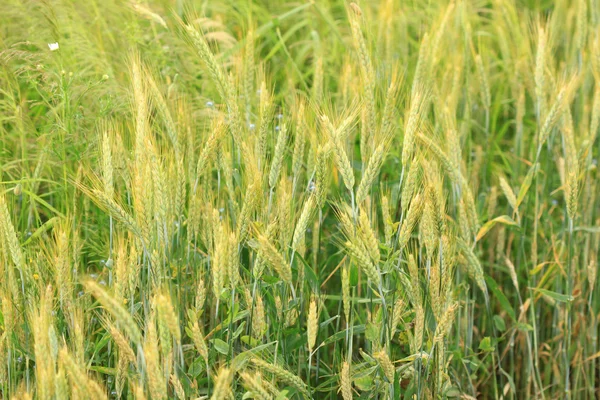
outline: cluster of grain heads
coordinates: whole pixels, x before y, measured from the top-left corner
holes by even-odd
[[[3,33],[0,56],[0,398],[216,398],[295,399],[306,398],[596,398],[598,393],[598,252],[599,248],[598,133],[600,125],[600,17],[597,0],[534,2],[525,7],[517,1],[344,2],[340,0],[287,5],[282,2],[207,2],[194,10],[177,1],[172,9],[157,0],[126,6],[114,2],[57,0],[36,5],[9,0],[0,4]]]

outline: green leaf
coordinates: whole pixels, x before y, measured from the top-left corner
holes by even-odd
[[[490,352],[494,350],[494,346],[492,346],[490,337],[484,337],[481,341],[479,345],[479,350],[481,350],[485,352]]]
[[[532,183],[532,181],[534,177],[538,170],[539,164],[536,163],[530,168],[528,173],[519,190],[519,192],[517,198],[517,208],[520,205],[527,193]]]
[[[234,339],[236,339],[244,330],[246,323],[246,321],[242,321],[242,322],[239,326],[234,333],[233,338]]]
[[[373,377],[368,375],[363,376],[358,378],[355,378],[354,382],[357,388],[358,388],[362,391],[370,391],[373,385]]]
[[[529,332],[533,331],[533,327],[530,325],[526,323],[517,323],[516,327],[517,327],[518,330],[525,332]]]
[[[39,237],[45,232],[54,226],[54,224],[60,220],[59,217],[52,217],[36,230],[23,244],[23,246],[24,246],[28,245],[31,241]]]
[[[27,190],[23,189],[23,193],[27,195],[32,199],[44,206],[57,215],[64,218],[66,216],[59,211],[53,207],[47,202],[36,194]]]
[[[191,377],[196,378],[205,368],[205,362],[202,357],[198,357],[197,359],[193,361],[188,370],[188,373]]]
[[[319,280],[317,276],[313,270],[303,257],[297,252],[296,251],[294,257],[295,257],[301,261],[304,266],[305,273],[305,277],[308,281],[310,285],[314,292],[317,292],[319,287]]]
[[[461,393],[459,389],[455,386],[450,386],[445,390],[444,395],[446,397],[452,398],[453,397],[460,397]]]
[[[259,345],[249,350],[243,352],[239,354],[233,359],[231,364],[237,369],[241,369],[249,358],[258,356],[262,351],[268,348],[273,346],[277,342],[271,342],[265,344]],[[242,336],[241,340],[246,343],[251,344],[247,341],[248,337],[246,336]],[[254,343],[258,343],[255,340]]]
[[[353,263],[351,263],[350,268],[349,275],[350,283],[351,287],[354,287],[358,285],[358,267]]]
[[[497,315],[494,315],[493,318],[494,323],[497,330],[501,332],[504,332],[506,329],[506,325],[504,320],[501,316]]]
[[[89,371],[90,370],[103,374],[108,375],[112,375],[112,376],[116,375],[116,368],[112,368],[95,365],[93,365],[89,367]]]
[[[574,300],[574,298],[572,295],[568,295],[555,292],[540,288],[533,288],[533,289],[541,294],[549,297],[556,301],[561,302],[570,302]]]
[[[246,335],[240,337],[240,340],[244,343],[248,345],[253,347],[258,345],[260,342],[250,336]]]
[[[353,335],[359,335],[365,332],[365,325],[355,325],[355,326],[348,328],[350,329],[345,329],[341,331],[337,332],[328,338],[323,341],[322,345],[327,345],[334,342],[338,340],[344,339],[351,330]]]
[[[516,315],[514,310],[509,301],[504,294],[502,290],[500,290],[497,284],[494,279],[486,275],[485,279],[488,286],[491,291],[500,304],[503,310],[507,312],[507,313],[513,321],[516,321]]]
[[[507,225],[518,226],[518,223],[513,220],[513,219],[506,215],[502,215],[491,220],[485,223],[480,229],[476,237],[476,241],[478,241],[490,231],[497,223],[501,223]]]
[[[216,350],[222,354],[227,355],[229,352],[229,345],[221,339],[216,338],[212,340],[214,346]]]
[[[285,389],[281,391],[276,399],[277,400],[287,400],[288,398],[288,390]]]

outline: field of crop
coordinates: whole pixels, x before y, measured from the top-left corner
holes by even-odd
[[[1,0],[0,5],[0,399],[449,399],[596,399],[600,394],[598,255],[600,250],[600,141],[600,0],[235,0]]]

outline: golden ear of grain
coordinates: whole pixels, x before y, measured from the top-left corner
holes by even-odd
[[[136,356],[129,343],[128,339],[120,332],[118,328],[113,325],[108,319],[105,319],[102,324],[106,326],[108,332],[110,333],[116,345],[119,350],[119,356],[128,362],[132,363],[136,363]]]
[[[330,146],[319,146],[316,153],[316,167],[315,174],[316,180],[316,197],[319,210],[323,207],[327,196],[329,180],[329,168],[328,168],[330,157]]]
[[[462,239],[458,239],[457,243],[463,254],[466,260],[467,264],[467,270],[472,279],[473,279],[485,295],[487,296],[487,285],[485,281],[484,276],[483,269],[479,260],[471,248]]]
[[[386,246],[391,247],[392,243],[392,239],[394,231],[394,223],[391,216],[388,196],[382,194],[381,199],[381,205],[382,217],[384,228],[384,232],[385,242]]]
[[[205,37],[192,26],[184,23],[183,27],[189,40],[195,49],[200,59],[203,63],[208,71],[210,76],[218,91],[220,96],[226,102],[228,113],[230,130],[237,144],[242,144],[241,135],[240,116],[236,93],[231,82],[226,76],[221,67],[218,63],[209,46]]]
[[[204,359],[205,363],[208,363],[208,348],[206,344],[204,336],[202,334],[198,321],[190,322],[190,326],[189,331],[187,329],[188,334],[191,338],[193,343],[201,357]]]
[[[23,270],[25,267],[24,260],[20,244],[13,224],[11,220],[10,215],[4,195],[0,194],[0,233],[4,232],[4,239],[10,252],[11,257],[14,264],[19,270]]]
[[[283,382],[292,386],[305,396],[311,398],[309,391],[305,383],[298,376],[287,370],[277,365],[271,364],[261,359],[256,358],[252,358],[251,361],[256,367],[274,375],[277,379]]]
[[[373,355],[375,359],[379,362],[380,366],[382,369],[386,378],[387,378],[388,382],[392,383],[394,382],[395,370],[393,363],[391,361],[387,352],[383,349]]]
[[[55,376],[55,395],[57,400],[67,400],[71,398],[70,396],[69,387],[66,375],[65,370],[62,366],[59,366],[57,372]]]
[[[414,161],[409,164],[408,176],[403,185],[401,193],[401,203],[402,213],[404,214],[407,212],[408,208],[411,203],[416,188],[418,184],[420,168],[420,161]]]
[[[69,377],[72,385],[76,386],[78,390],[79,390],[86,394],[90,399],[97,400],[103,400],[108,398],[98,383],[88,378],[85,371],[70,354],[66,347],[64,347],[59,351],[59,356],[61,364],[69,373]]]
[[[180,156],[180,148],[179,139],[175,123],[168,105],[161,91],[151,73],[148,69],[145,69],[145,81],[148,85],[153,100],[153,104],[156,108],[162,119],[165,126],[167,135],[173,147],[177,160]]]
[[[535,70],[534,75],[535,85],[536,105],[539,122],[545,114],[545,78],[546,58],[546,54],[547,34],[545,28],[540,24],[538,28],[537,48],[535,62]]]
[[[253,303],[253,310],[252,331],[255,338],[262,338],[267,328],[267,324],[266,320],[263,300],[261,296],[256,296],[256,297]]]
[[[170,381],[173,387],[173,389],[176,395],[178,400],[185,400],[186,398],[185,392],[183,386],[178,378],[175,374],[171,374],[170,379]]]
[[[147,379],[150,394],[152,399],[163,399],[167,398],[167,390],[165,376],[162,371],[158,345],[158,341],[156,329],[156,317],[153,311],[147,319],[146,332],[143,349],[146,363]]]
[[[423,307],[420,303],[415,306],[414,332],[413,339],[410,344],[411,352],[416,353],[418,352],[422,345],[425,327],[425,312]]]
[[[392,136],[397,116],[396,108],[401,84],[402,80],[396,67],[394,67],[386,95],[384,108],[381,116],[380,139],[378,140],[387,141]]]
[[[108,198],[113,198],[114,194],[113,169],[112,152],[109,133],[106,129],[100,134],[102,135],[101,140],[101,157],[102,161],[101,165],[102,169],[102,175],[104,187],[104,190]]]
[[[345,185],[348,190],[353,191],[355,179],[352,167],[341,140],[338,135],[341,130],[336,130],[335,128],[326,116],[322,116],[322,123],[329,137],[335,162],[342,177]]]
[[[358,222],[359,221],[358,233],[362,241],[364,246],[367,250],[372,261],[375,266],[379,265],[380,259],[381,259],[379,247],[379,243],[376,232],[373,228],[365,209],[361,207],[360,209]]]
[[[296,251],[301,241],[304,237],[307,227],[316,205],[316,200],[314,195],[310,195],[308,199],[304,202],[303,208],[295,228],[292,243],[292,249]]]
[[[123,224],[141,239],[148,239],[142,233],[142,231],[137,223],[131,215],[120,206],[117,202],[112,199],[107,197],[105,193],[94,188],[91,192],[93,198],[99,205],[107,210],[115,219]]]
[[[56,336],[53,325],[52,310],[52,288],[49,286],[46,291],[41,297],[39,307],[31,306],[29,318],[33,330],[34,348],[36,364],[35,374],[36,380],[37,393],[40,398],[49,398],[53,397],[55,389],[55,363],[58,347]],[[53,349],[52,341],[56,344],[56,349]]]
[[[306,139],[306,135],[305,106],[304,101],[298,100],[299,102],[298,110],[296,114],[296,127],[294,139],[294,146],[292,160],[292,175],[295,183],[298,182],[302,168],[305,151]]]
[[[359,20],[362,15],[360,8],[356,3],[350,3],[349,8],[353,11],[349,12],[349,17],[354,45],[357,52],[360,64],[362,86],[364,89],[364,96],[365,100],[364,104],[363,137],[361,137],[361,154],[365,164],[371,155],[371,142],[374,137],[376,111],[375,94],[375,73],[372,64],[367,44],[363,35]]]
[[[421,124],[427,104],[428,98],[424,90],[419,87],[412,97],[404,129],[404,135],[402,151],[402,166],[404,167],[408,166],[409,162],[413,158],[415,145],[415,138]]]
[[[500,186],[510,205],[514,212],[518,214],[517,201],[517,199],[512,189],[509,184],[504,177],[500,177],[499,180]]]
[[[356,261],[358,265],[364,272],[372,283],[376,285],[380,282],[380,277],[379,272],[377,268],[372,262],[368,254],[365,249],[354,243],[348,240],[345,244],[346,252],[353,257]]]
[[[84,286],[88,292],[92,294],[117,321],[120,326],[127,334],[132,341],[137,344],[140,344],[142,336],[140,331],[132,316],[122,306],[120,302],[109,294],[98,284],[91,279],[84,282]]]
[[[404,298],[400,295],[398,295],[398,296],[395,303],[393,308],[392,323],[392,329],[395,331],[398,327],[401,321],[402,321],[402,317],[406,308],[406,304]]]
[[[421,194],[417,194],[411,202],[406,218],[402,223],[398,237],[399,250],[403,250],[405,248],[409,241],[413,230],[421,215],[424,205]]]
[[[587,266],[586,270],[589,286],[590,284],[590,290],[592,290],[595,288],[596,282],[598,265],[596,264],[598,263],[596,259],[591,259],[593,260],[590,260]]]
[[[264,385],[260,373],[257,372],[253,374],[243,371],[239,374],[242,379],[242,383],[244,387],[248,390],[255,399],[260,400],[268,400],[273,398],[269,393],[269,392]]]
[[[433,259],[434,253],[436,249],[438,241],[439,233],[437,230],[435,219],[435,208],[431,194],[432,190],[429,186],[425,198],[422,217],[420,223],[421,234],[426,250],[428,259]]]
[[[205,303],[206,297],[206,291],[205,282],[204,280],[201,276],[198,281],[198,284],[196,289],[195,306],[196,312],[198,312],[202,311]]]
[[[567,213],[570,221],[569,224],[569,229],[572,230],[573,221],[577,212],[577,208],[579,189],[577,173],[577,168],[573,168],[575,169],[570,169],[567,175],[565,185],[565,197],[567,208]]]
[[[363,176],[356,192],[356,201],[360,206],[367,197],[368,192],[378,175],[386,154],[386,147],[385,143],[380,143],[374,151],[368,161],[366,169],[364,171]]]
[[[286,148],[288,137],[287,127],[284,123],[281,127],[276,143],[274,154],[269,175],[269,186],[272,190],[278,181],[282,166]]]
[[[433,341],[436,345],[440,343],[444,338],[452,324],[454,319],[454,315],[458,307],[458,303],[454,303],[448,307],[437,322],[437,326],[435,332]]]
[[[316,301],[314,298],[310,302],[308,315],[307,320],[307,342],[309,353],[312,352],[316,343],[318,331],[318,313]]]
[[[167,327],[170,332],[178,343],[181,341],[181,333],[179,327],[179,323],[178,318],[175,312],[169,296],[163,294],[159,294],[156,300],[156,305],[159,319],[163,320]]]
[[[215,156],[217,147],[227,132],[224,121],[219,118],[213,122],[210,135],[199,156],[196,168],[196,187],[199,179],[203,174],[205,168],[211,160],[212,161]]]
[[[342,267],[342,294],[344,313],[348,325],[351,318],[350,313],[350,306],[351,308],[350,301],[350,280],[348,272],[349,267],[345,266],[347,267]]]
[[[477,54],[475,58],[476,65],[479,78],[481,84],[480,88],[483,105],[485,109],[489,111],[491,104],[491,96],[489,84],[486,72],[481,55]]]
[[[211,400],[224,400],[230,397],[231,391],[231,384],[233,373],[230,369],[226,368],[221,368],[218,373],[215,382],[213,395],[211,396]]]
[[[344,400],[353,400],[352,387],[350,372],[350,366],[348,362],[344,361],[340,373],[340,387],[343,399]]]
[[[292,274],[291,267],[280,253],[266,236],[257,232],[256,237],[258,243],[258,247],[263,257],[280,276],[282,280],[288,284],[292,284]]]

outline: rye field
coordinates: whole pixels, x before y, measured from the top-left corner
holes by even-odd
[[[390,399],[598,399],[600,394],[598,257],[600,253],[600,140],[600,0],[114,0],[1,0],[0,5],[0,399],[204,399],[223,400]]]

